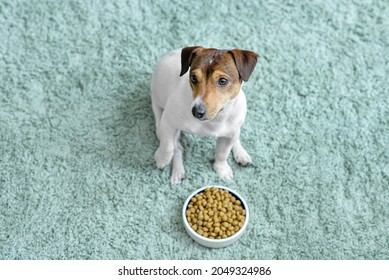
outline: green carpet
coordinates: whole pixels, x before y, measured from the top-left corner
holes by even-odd
[[[389,1],[214,1],[133,1],[26,1],[0,0],[0,259],[389,259],[389,16]],[[248,113],[241,140],[254,162],[249,168],[240,167],[229,157],[236,178],[230,182],[222,181],[212,170],[215,139],[184,134],[186,178],[182,185],[172,187],[169,181],[171,166],[162,171],[156,169],[153,156],[157,147],[149,86],[151,74],[156,61],[168,51],[190,45],[223,48],[238,48],[256,51],[260,56],[256,70],[244,87],[248,102]],[[207,249],[193,242],[184,230],[180,216],[183,202],[195,188],[211,184],[223,184],[240,192],[250,205],[251,217],[247,231],[238,243],[225,249]]]

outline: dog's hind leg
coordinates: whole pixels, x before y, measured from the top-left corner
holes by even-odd
[[[183,150],[184,150],[179,138],[180,138],[181,131],[177,130],[174,136],[174,151],[172,168],[171,183],[174,185],[179,184],[181,181],[185,176],[185,171],[183,163]]]
[[[239,164],[243,166],[246,166],[252,163],[251,157],[249,155],[246,151],[242,146],[239,139],[235,142],[235,143],[232,149],[233,154],[235,161]]]

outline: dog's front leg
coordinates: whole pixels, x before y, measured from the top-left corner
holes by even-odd
[[[180,142],[180,137],[181,131],[177,129],[174,138],[174,154],[172,164],[172,170],[171,181],[172,185],[175,185],[180,183],[185,176],[185,171],[183,163],[183,153],[184,149],[181,143]]]
[[[233,172],[227,161],[229,155],[233,146],[237,140],[239,136],[235,136],[230,138],[222,137],[217,138],[216,150],[215,157],[215,161],[213,165],[213,168],[218,175],[224,179],[231,180],[233,177]]]
[[[175,128],[174,128],[170,125],[162,118],[162,119],[158,128],[158,134],[160,139],[160,143],[159,147],[155,153],[154,156],[157,168],[161,169],[168,165],[170,162],[173,156],[174,152],[174,137],[176,130]]]

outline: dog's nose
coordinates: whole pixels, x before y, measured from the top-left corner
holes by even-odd
[[[192,109],[192,113],[194,117],[200,120],[202,120],[204,117],[206,113],[206,110],[204,106],[200,105],[195,105]]]

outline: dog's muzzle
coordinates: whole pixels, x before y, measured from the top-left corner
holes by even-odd
[[[196,104],[192,109],[192,113],[194,117],[200,120],[205,120],[206,113],[206,109],[203,105],[199,104]]]

